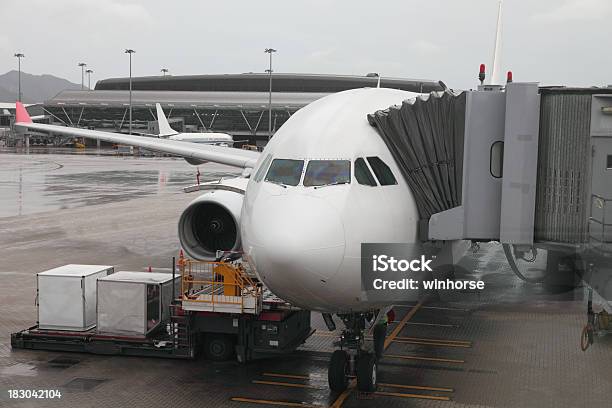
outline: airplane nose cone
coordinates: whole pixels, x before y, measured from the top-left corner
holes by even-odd
[[[303,304],[304,300],[316,297],[321,288],[338,270],[344,258],[345,244],[345,233],[340,214],[323,199],[305,195],[287,195],[283,196],[270,196],[254,208],[250,228],[250,243],[258,271],[266,284],[274,293],[297,304]]]

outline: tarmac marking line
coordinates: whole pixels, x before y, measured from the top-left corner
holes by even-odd
[[[290,387],[295,388],[300,388],[317,389],[319,388],[308,384],[291,383],[285,382],[270,381],[258,380],[253,380],[252,383],[255,384],[269,385],[278,386]]]
[[[470,309],[456,308],[452,307],[432,306],[422,306],[423,309],[447,310],[451,311],[455,311],[468,312],[469,310]],[[417,305],[397,305],[393,307],[412,307]]]
[[[386,354],[384,357],[403,359],[411,360],[415,360],[430,361],[439,362],[456,363],[461,364],[465,363],[465,360],[453,359],[440,358],[434,357],[410,356],[411,355],[400,355]]]
[[[400,322],[394,329],[390,335],[385,339],[384,346],[385,351],[399,334],[406,324],[416,313],[423,306],[423,302],[419,302],[404,316]]]
[[[338,332],[338,334],[334,333],[324,332],[314,331],[316,332],[312,334],[315,336],[332,337],[336,337],[340,335]]]
[[[450,401],[450,397],[442,396],[438,396],[418,394],[407,394],[403,393],[389,392],[378,391],[373,393],[376,395],[387,396],[391,396],[405,398],[426,399],[431,400],[446,401]]]
[[[463,344],[446,343],[436,342],[427,342],[408,340],[392,340],[393,342],[405,344],[411,344],[431,346],[438,347],[444,347],[465,348],[471,348],[471,345]]]
[[[330,406],[330,408],[340,408],[353,390],[356,386],[356,379],[352,379],[349,384],[346,390],[342,392],[334,402]]]
[[[420,322],[407,322],[408,325],[415,325],[432,326],[439,327],[458,328],[459,326],[460,325],[448,324],[430,323]]]
[[[431,391],[448,392],[454,392],[454,388],[438,387],[421,386],[411,385],[398,384],[384,383],[379,383],[378,385],[385,387],[392,388],[396,388],[411,389]]]
[[[250,403],[264,405],[284,406],[289,407],[312,408],[325,408],[321,405],[314,405],[301,402],[282,401],[272,400],[256,399],[240,397],[232,397],[230,401]]]
[[[261,375],[271,377],[273,377],[288,378],[309,380],[311,377],[307,375],[303,375],[289,374],[275,373],[265,372]]]
[[[473,345],[471,341],[460,340],[456,340],[436,339],[429,338],[409,337],[399,336],[395,339],[399,340],[424,341],[425,342],[444,343],[461,344]]]

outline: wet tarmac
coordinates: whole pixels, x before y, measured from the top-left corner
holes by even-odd
[[[379,370],[380,392],[366,397],[351,389],[344,393],[331,393],[327,387],[327,364],[338,334],[326,331],[320,315],[313,314],[313,325],[318,331],[299,349],[289,357],[267,359],[243,365],[234,362],[214,363],[200,359],[192,361],[94,355],[10,349],[10,334],[35,324],[36,273],[66,263],[112,264],[119,270],[144,270],[147,266],[168,267],[179,248],[175,225],[182,210],[198,193],[184,194],[180,188],[195,181],[195,168],[176,158],[130,158],[104,154],[31,154],[1,153],[0,158],[0,372],[0,407],[165,407],[188,406],[225,407],[447,407],[609,407],[612,393],[612,337],[597,338],[595,344],[584,353],[579,348],[580,333],[586,321],[583,287],[568,292],[552,293],[543,286],[525,283],[514,276],[506,264],[501,246],[487,243],[462,261],[466,276],[486,281],[485,291],[444,292],[424,304],[396,307],[396,321],[389,326],[389,344]],[[10,399],[8,389],[51,389],[61,391],[61,399]],[[200,167],[202,177],[211,178],[237,171],[228,167],[208,164]],[[543,264],[541,257],[534,265],[523,265],[525,274],[542,274]]]
[[[0,151],[2,159],[0,163],[0,217],[30,214],[45,211],[119,202],[152,195],[162,195],[168,191],[174,191],[183,186],[196,183],[196,168],[179,158],[117,156],[114,150],[93,150],[30,148],[28,154],[24,154],[22,150],[8,150]],[[228,167],[209,165],[211,171],[203,175],[202,182],[235,175],[237,170]]]

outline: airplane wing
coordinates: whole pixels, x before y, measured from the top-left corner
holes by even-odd
[[[253,168],[258,160],[260,153],[256,151],[238,149],[228,147],[199,144],[187,142],[130,135],[53,125],[33,123],[25,108],[21,103],[17,101],[16,108],[16,127],[77,137],[96,139],[108,142],[139,147],[158,152],[168,153],[188,159],[202,160],[243,168]]]

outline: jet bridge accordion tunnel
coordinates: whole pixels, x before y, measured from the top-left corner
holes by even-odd
[[[612,88],[539,88],[537,84],[514,82],[503,88],[483,89],[460,92],[434,92],[369,115],[368,120],[386,143],[413,193],[420,215],[419,235],[422,241],[468,240],[477,241],[499,241],[520,257],[539,248],[548,250],[548,260],[568,255],[581,261],[583,266],[596,260],[599,270],[605,270],[612,300],[612,147]],[[586,265],[580,273],[588,273]]]

